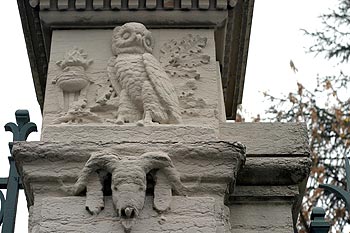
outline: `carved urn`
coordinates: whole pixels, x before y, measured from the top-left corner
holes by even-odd
[[[86,87],[89,83],[84,67],[80,66],[67,66],[63,71],[57,78],[56,83],[63,91],[68,92],[77,92],[81,90]]]
[[[92,62],[92,60],[88,60],[86,55],[82,49],[75,48],[68,52],[65,56],[63,60],[57,62],[56,64],[62,69],[62,73],[58,75],[54,81],[64,92],[68,92],[70,93],[75,92],[79,92],[89,84],[89,81],[85,71]]]

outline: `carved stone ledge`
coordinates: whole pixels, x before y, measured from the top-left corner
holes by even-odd
[[[184,228],[184,232],[191,232],[197,228],[206,229],[200,232],[213,232],[217,229],[222,232],[229,228],[228,221],[228,210],[224,203],[233,191],[238,172],[245,162],[245,148],[241,143],[218,142],[195,142],[191,143],[179,142],[138,143],[134,142],[113,143],[87,142],[56,143],[52,142],[16,142],[13,148],[13,154],[23,181],[29,205],[34,207],[31,219],[37,215],[54,217],[44,213],[49,205],[53,205],[64,212],[66,208],[79,212],[77,216],[73,213],[66,214],[71,219],[66,227],[76,227],[72,218],[85,222],[89,212],[99,225],[109,229],[115,229],[119,232],[146,232],[139,227],[145,224],[155,232],[176,227]],[[33,228],[45,229],[46,219],[36,220]],[[158,214],[151,209],[148,195],[153,195],[153,205]],[[64,223],[56,221],[48,223],[55,229]],[[86,187],[86,197],[72,197],[71,194],[83,194]],[[101,221],[100,216],[107,217],[110,221]],[[114,204],[110,203],[108,198],[112,194]],[[172,225],[181,219],[185,223]],[[193,225],[193,219],[200,221]],[[120,221],[120,227],[114,219]],[[110,209],[114,205],[115,212]],[[54,232],[51,228],[48,232]]]
[[[241,143],[218,142],[196,142],[192,143],[178,142],[159,142],[155,143],[147,142],[143,143],[129,142],[118,143],[82,142],[61,143],[47,142],[16,142],[13,148],[13,154],[16,160],[20,174],[21,174],[26,188],[26,192],[30,200],[33,200],[33,196],[36,192],[35,189],[46,189],[49,193],[56,192],[59,185],[59,179],[63,180],[67,184],[75,182],[78,175],[91,154],[108,148],[122,156],[139,156],[145,152],[156,151],[162,151],[168,154],[180,174],[181,180],[188,189],[189,196],[195,195],[198,193],[217,196],[224,196],[227,190],[232,190],[234,186],[236,176],[239,170],[245,162],[245,148]],[[38,184],[45,184],[45,188]],[[44,191],[39,195],[46,195]],[[60,195],[65,195],[62,191]]]

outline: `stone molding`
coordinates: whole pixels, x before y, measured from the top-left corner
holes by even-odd
[[[237,0],[221,0],[217,1],[211,0],[197,0],[193,1],[189,0],[164,0],[160,1],[150,0],[111,0],[107,1],[101,0],[77,0],[73,1],[69,0],[29,0],[31,6],[36,8],[39,4],[40,10],[60,11],[67,10],[77,10],[75,11],[90,10],[96,11],[103,10],[135,10],[139,9],[158,10],[222,10],[227,8],[227,6],[233,7],[237,4]]]

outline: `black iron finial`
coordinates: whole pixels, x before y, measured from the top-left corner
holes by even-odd
[[[17,208],[18,194],[21,187],[21,180],[16,168],[14,158],[11,156],[9,156],[10,169],[8,178],[0,178],[0,188],[7,189],[6,200],[3,194],[0,189],[0,225],[2,225],[2,233],[13,233],[15,226],[15,220]],[[31,132],[36,132],[37,128],[35,123],[30,122],[29,112],[26,110],[18,110],[15,112],[16,120],[17,124],[10,122],[5,125],[5,131],[11,131],[13,134],[13,141],[25,141]],[[11,154],[13,142],[9,143],[10,152]]]
[[[28,110],[17,110],[15,113],[17,125],[14,123],[7,123],[5,126],[5,131],[11,131],[13,134],[13,141],[25,141],[30,133],[33,132],[37,132],[37,127],[35,123],[30,122],[30,119]]]

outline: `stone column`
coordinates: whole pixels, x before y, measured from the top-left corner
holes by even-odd
[[[217,55],[222,56],[215,46],[226,39],[219,32],[225,30],[227,17],[227,3],[217,2],[185,2],[158,2],[110,1],[106,6],[105,1],[31,1],[38,11],[43,24],[51,33],[48,68],[43,109],[43,125],[41,141],[17,144],[13,150],[24,184],[30,209],[29,232],[230,232],[229,209],[225,204],[234,189],[236,177],[245,160],[245,148],[241,143],[219,140],[219,126],[225,119],[222,85]]]
[[[43,107],[43,128],[40,142],[23,142],[14,145],[13,152],[24,185],[30,212],[29,232],[184,232],[193,233],[254,232],[261,229],[251,220],[253,212],[262,213],[267,210],[278,210],[286,233],[292,230],[291,212],[283,216],[293,201],[299,206],[294,196],[300,193],[295,189],[307,177],[308,159],[307,145],[303,143],[296,153],[285,150],[279,154],[274,151],[271,142],[279,135],[288,138],[292,133],[280,134],[286,127],[276,133],[263,135],[269,128],[225,123],[226,116],[232,117],[242,97],[245,65],[249,38],[249,26],[252,10],[252,1],[229,1],[197,0],[193,1],[113,0],[106,1],[94,0],[41,0],[30,2],[32,8],[28,9],[28,2],[19,3],[21,15],[29,22],[24,28],[29,48],[36,48],[43,53],[41,57],[36,54],[37,50],[29,50],[38,98]],[[287,199],[279,199],[281,205],[270,207],[275,196],[289,195]],[[303,126],[291,126],[302,134],[298,139],[304,143],[305,134]],[[272,213],[264,218],[271,222],[277,215]],[[267,232],[283,232],[281,227],[272,228]],[[243,144],[248,144],[246,168],[242,168],[246,160],[246,148]],[[36,65],[42,63],[48,66],[46,75],[44,66]],[[269,202],[256,203],[266,197]],[[269,144],[258,144],[265,139]],[[262,135],[256,135],[260,127]],[[42,57],[49,57],[46,63]]]

